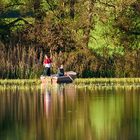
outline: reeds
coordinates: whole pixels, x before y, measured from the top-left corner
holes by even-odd
[[[0,69],[0,77],[1,79],[5,78],[14,79],[18,78],[22,79],[33,78],[38,78],[41,74],[43,70],[42,63],[43,59],[42,54],[43,56],[43,51],[41,50],[40,52],[39,48],[37,49],[36,50],[34,46],[29,46],[27,47],[18,45],[11,47],[13,46],[4,46],[1,42],[0,45],[0,49],[1,47],[0,56],[1,56],[0,63],[1,64]]]
[[[0,86],[11,86],[9,85],[18,86],[26,86],[26,85],[30,86],[34,86],[35,85],[36,86],[41,84],[41,83],[40,79],[21,79],[23,80],[19,79],[7,79],[3,80],[0,80]]]
[[[122,86],[140,86],[140,78],[77,78],[76,80],[75,78],[74,85],[81,87],[80,86],[96,86],[96,87],[99,86],[105,87],[106,86],[119,86],[117,87]],[[2,80],[1,78],[0,83],[1,87],[3,85],[39,85],[41,84],[41,80],[39,79],[8,79]]]
[[[137,86],[135,85],[140,85],[140,78],[85,78],[87,79],[81,78],[77,78],[79,79],[76,79],[74,83],[77,85],[89,85],[104,86],[121,86],[132,85]]]
[[[139,72],[140,66],[139,61],[138,61],[139,56],[135,57],[136,53],[140,54],[137,52],[133,52],[133,55],[129,58],[124,58],[127,60],[132,60],[129,62],[125,63],[125,65],[122,63],[125,59],[116,58],[112,58],[111,64],[107,58],[107,60],[101,57],[102,56],[97,57],[92,53],[88,49],[87,53],[84,49],[81,53],[81,50],[74,50],[76,51],[66,52],[61,53],[52,52],[52,56],[53,62],[52,72],[56,72],[57,68],[57,63],[60,62],[64,63],[64,67],[66,71],[72,70],[76,72],[77,72],[78,76],[81,77],[140,77],[140,70]],[[39,78],[40,76],[43,72],[43,68],[42,61],[43,63],[44,54],[48,52],[49,51],[47,47],[46,48],[44,47],[46,51],[43,50],[43,47],[38,46],[38,47],[33,44],[28,45],[22,44],[16,44],[12,45],[12,43],[8,45],[4,44],[0,42],[0,65],[1,63],[0,70],[0,79],[24,79]],[[94,80],[93,80],[88,79],[85,83],[94,83]],[[106,81],[108,81],[108,83],[115,83],[113,82],[117,80],[116,79],[112,81],[111,79]],[[99,80],[99,83],[103,83],[101,82],[106,80]],[[101,60],[101,58],[107,61],[103,62]],[[125,80],[127,81],[131,81],[129,78]],[[119,81],[123,83],[123,80]],[[98,80],[96,80],[97,84]]]

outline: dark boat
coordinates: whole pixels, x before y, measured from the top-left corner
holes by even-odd
[[[66,71],[64,76],[58,76],[54,75],[47,77],[49,76],[41,76],[40,78],[43,84],[47,84],[51,83],[49,84],[62,83],[72,83],[76,77],[77,73],[76,75],[76,72],[70,71],[67,72]]]

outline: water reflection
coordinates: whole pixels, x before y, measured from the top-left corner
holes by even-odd
[[[27,90],[22,90],[18,88],[5,90],[0,90],[0,140],[72,140],[126,140],[132,140],[130,139],[139,140],[140,138],[140,105],[139,101],[140,97],[140,89],[133,89],[129,90],[125,89],[100,89],[92,90],[84,88],[77,88],[73,85],[56,85],[51,87],[43,85],[41,85],[41,89],[32,88]]]

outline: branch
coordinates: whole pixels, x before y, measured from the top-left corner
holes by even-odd
[[[51,4],[50,4],[49,0],[46,0],[47,4],[49,5],[50,9],[57,18],[60,19],[59,16],[58,16],[55,14]]]
[[[14,4],[8,5],[4,7],[3,11],[0,11],[0,15],[1,14],[5,13],[6,9],[11,8],[9,7],[20,6],[26,6],[26,4],[22,3],[16,3]]]
[[[129,31],[128,34],[135,35],[140,35],[140,31]]]
[[[122,31],[126,32],[127,34],[134,35],[140,35],[140,30],[136,31],[136,29],[133,29],[129,30],[125,28],[120,26],[119,29]]]
[[[110,4],[108,3],[102,2],[99,0],[98,2],[101,4],[106,6],[109,7],[115,8],[115,5]]]
[[[22,18],[19,18],[11,22],[10,23],[3,26],[1,27],[4,28],[10,28],[16,23],[19,21],[24,21],[24,23],[28,25],[33,26],[33,25],[29,23],[29,22]]]
[[[47,3],[52,11],[53,11],[52,5],[50,4],[48,0],[46,0]]]
[[[75,4],[75,0],[70,0],[70,16],[73,20],[75,16],[75,6],[74,8]]]
[[[8,5],[5,7],[6,9],[10,7],[19,6],[26,6],[26,4],[22,3],[16,3],[14,4]]]

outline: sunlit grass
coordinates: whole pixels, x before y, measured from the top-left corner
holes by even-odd
[[[0,91],[7,90],[19,90],[17,89],[24,90],[35,90],[41,88],[40,83],[41,85],[41,81],[38,79],[29,79],[31,80],[27,79],[16,79],[8,80],[10,79],[6,79],[4,80],[0,80]]]
[[[77,87],[87,87],[87,86],[91,88],[95,88],[94,89],[101,87],[99,88],[103,88],[107,87],[109,88],[113,87],[118,88],[122,87],[121,88],[125,87],[132,88],[138,86],[136,87],[140,87],[140,78],[78,78],[72,83]],[[5,79],[1,79],[0,82],[0,88],[8,88],[8,86],[12,86],[13,88],[15,87],[16,89],[18,85],[19,86],[22,88],[28,87],[30,86],[34,87],[35,86],[39,86],[37,87],[41,86],[41,80],[39,79]],[[51,86],[55,87],[54,85]]]
[[[125,85],[135,85],[140,84],[140,78],[90,78],[82,79],[84,78],[80,78],[76,79],[74,83],[77,85],[82,85],[80,84],[89,85],[97,85],[95,86],[102,85],[106,86],[109,85],[113,85],[111,86],[115,85],[119,85],[117,86],[122,85],[120,86]]]
[[[1,86],[4,85],[2,86],[11,85],[22,85],[20,86],[25,85],[37,85],[41,84],[41,83],[40,79],[3,79],[5,80],[0,80],[0,84]]]
[[[93,86],[89,85],[77,85],[76,88],[80,89],[84,89],[86,92],[87,88],[89,90],[95,90],[93,91],[98,90],[120,90],[118,89],[123,90],[127,90],[125,91],[130,90],[128,91],[133,90],[140,89],[140,85],[135,86],[133,85],[121,85],[123,86],[119,85],[120,86],[116,85],[110,86],[111,85],[105,86],[103,86],[99,85],[101,86],[91,85]]]
[[[40,85],[33,86],[23,85],[18,86],[16,85],[10,85],[4,86],[6,85],[2,86],[0,84],[0,91],[8,91],[9,90],[14,91],[18,90],[23,91],[36,91],[40,89],[41,89]]]

